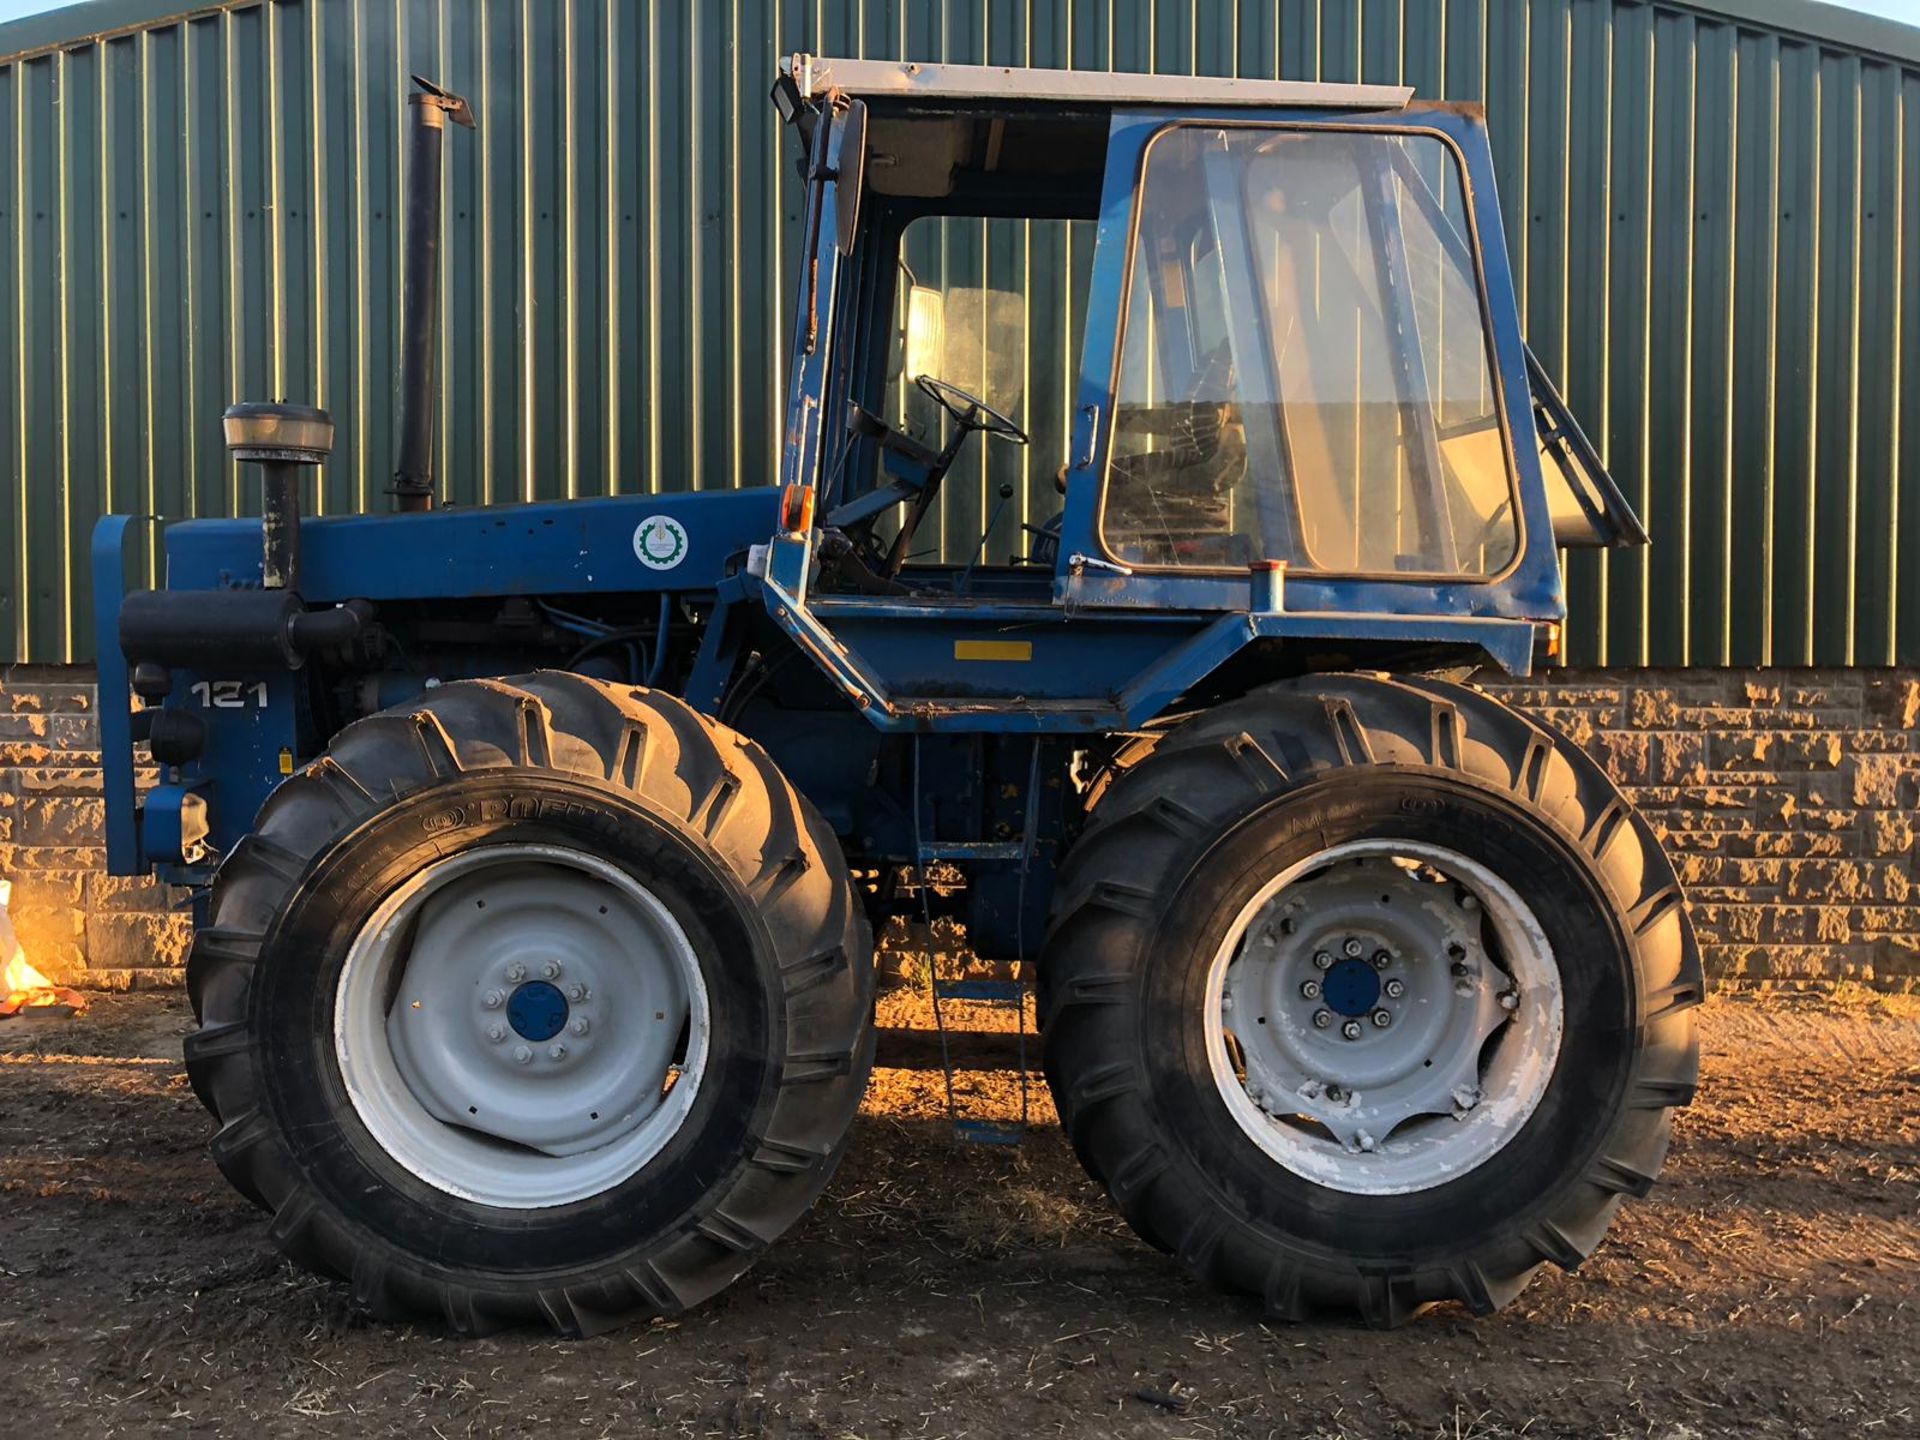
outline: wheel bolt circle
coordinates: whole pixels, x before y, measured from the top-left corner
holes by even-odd
[[[1303,982],[1300,987],[1300,993],[1303,998],[1310,1000],[1318,999],[1322,991],[1319,982],[1310,979]]]
[[[1375,952],[1371,958],[1373,966],[1379,970],[1385,970],[1391,965],[1393,958],[1392,954],[1384,948]]]
[[[1346,1040],[1357,1040],[1362,1035],[1362,1027],[1358,1021],[1350,1019],[1341,1026],[1341,1033]]]
[[[1334,957],[1328,952],[1323,950],[1315,953],[1312,960],[1315,967],[1323,971],[1330,969],[1334,962]]]
[[[1331,1026],[1333,1019],[1331,1012],[1321,1008],[1315,1012],[1312,1019],[1316,1028],[1326,1029]]]
[[[1348,937],[1343,944],[1343,952],[1350,958],[1356,958],[1361,955],[1364,949],[1362,942],[1356,937]]]
[[[1383,1008],[1373,1010],[1371,1017],[1373,1025],[1377,1028],[1388,1028],[1392,1023],[1393,1018],[1390,1012]]]
[[[524,1044],[516,1047],[513,1053],[516,1062],[524,1065],[530,1063],[533,1057],[531,1049]]]
[[[1397,978],[1391,978],[1384,982],[1383,991],[1390,998],[1400,998],[1404,993],[1405,988],[1404,982]]]

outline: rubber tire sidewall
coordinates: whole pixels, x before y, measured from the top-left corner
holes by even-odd
[[[1586,860],[1511,799],[1450,774],[1383,767],[1322,780],[1295,790],[1242,819],[1196,858],[1153,938],[1138,997],[1138,1045],[1145,1062],[1149,1108],[1160,1139],[1188,1157],[1189,1180],[1230,1218],[1331,1260],[1421,1265],[1506,1242],[1535,1215],[1549,1212],[1556,1194],[1581,1182],[1623,1107],[1637,1044],[1631,948]],[[1334,846],[1375,838],[1421,842],[1451,849],[1485,866],[1512,886],[1548,935],[1561,976],[1564,1022],[1561,1049],[1545,1093],[1519,1133],[1469,1173],[1444,1185],[1398,1195],[1353,1194],[1321,1185],[1284,1168],[1239,1127],[1215,1084],[1203,1024],[1209,968],[1237,916],[1271,877]]]
[[[333,844],[296,887],[264,942],[250,1001],[262,1094],[293,1166],[364,1244],[463,1285],[484,1285],[488,1272],[506,1280],[597,1271],[684,1231],[727,1193],[726,1178],[750,1159],[771,1110],[785,1034],[768,999],[782,994],[774,949],[759,912],[723,865],[685,827],[626,796],[549,772],[499,771],[454,780],[413,793]],[[687,933],[707,989],[711,1022],[706,1067],[690,1111],[660,1152],[624,1181],[594,1197],[541,1210],[492,1207],[461,1199],[419,1178],[392,1158],[359,1120],[341,1077],[333,1034],[340,969],[357,933],[384,897],[426,865],[482,846],[546,844],[581,850],[623,870],[657,896]]]

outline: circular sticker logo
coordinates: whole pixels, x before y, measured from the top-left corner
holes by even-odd
[[[682,524],[670,516],[654,515],[643,519],[634,530],[633,547],[637,558],[650,569],[662,571],[676,567],[685,557],[688,546],[688,535]]]

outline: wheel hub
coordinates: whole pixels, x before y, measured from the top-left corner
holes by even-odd
[[[335,1040],[347,1092],[369,1129],[397,1161],[445,1191],[489,1203],[523,1208],[570,1203],[629,1176],[665,1143],[688,1111],[706,1056],[708,1019],[703,978],[685,931],[663,903],[630,875],[595,857],[547,846],[525,845],[468,851],[430,866],[386,900],[351,949],[337,989]]]
[[[1427,845],[1368,841],[1335,848],[1275,879],[1246,907],[1216,958],[1212,981],[1215,1079],[1242,1129],[1290,1169],[1336,1188],[1363,1193],[1397,1193],[1443,1183],[1506,1142],[1543,1094],[1558,1047],[1561,1022],[1559,972],[1537,921],[1507,885],[1465,857]]]
[[[1348,958],[1340,961],[1327,972],[1324,987],[1326,1002],[1331,1009],[1343,1016],[1353,1017],[1370,1015],[1381,996],[1381,978],[1371,964],[1363,960]]]
[[[556,985],[544,980],[522,982],[506,1003],[508,1022],[514,1033],[524,1039],[538,1043],[550,1040],[566,1027],[570,1012],[566,997]]]

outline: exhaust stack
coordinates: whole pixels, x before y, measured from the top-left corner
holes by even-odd
[[[415,112],[409,145],[410,160],[404,236],[406,267],[403,279],[401,339],[398,380],[398,437],[396,466],[390,491],[401,513],[430,510],[434,497],[433,457],[439,268],[443,197],[443,140],[448,119],[471,130],[477,125],[469,102],[416,75],[411,78],[419,91],[408,98]]]

